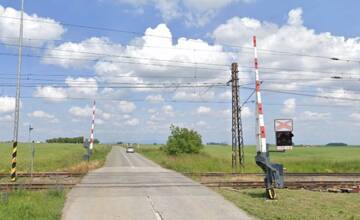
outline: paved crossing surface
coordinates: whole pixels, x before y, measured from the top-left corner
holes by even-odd
[[[245,220],[252,219],[244,212],[209,189],[176,172],[162,168],[154,163],[135,153],[126,153],[124,149],[118,146],[114,146],[108,157],[104,167],[91,172],[83,178],[82,182],[72,189],[68,196],[63,212],[62,220],[80,220],[84,219],[89,220],[111,220],[115,219],[128,220],[235,220]]]

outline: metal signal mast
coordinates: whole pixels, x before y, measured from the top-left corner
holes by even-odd
[[[232,63],[231,68],[232,78],[231,76],[232,96],[232,165],[233,169],[237,167],[239,163],[240,166],[244,166],[244,152],[243,147],[244,149],[243,134],[241,116],[241,108],[240,104],[239,91],[238,64],[236,63]]]

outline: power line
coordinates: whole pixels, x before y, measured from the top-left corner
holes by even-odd
[[[192,62],[187,62],[178,60],[174,60],[158,59],[146,57],[140,57],[124,55],[118,55],[114,54],[102,53],[83,51],[69,50],[65,49],[53,48],[45,48],[34,46],[27,45],[23,45],[23,47],[25,47],[35,49],[39,49],[53,51],[70,52],[80,54],[86,54],[95,56],[99,56],[112,57],[130,59],[136,59],[143,60],[156,61],[176,63],[191,64],[207,65],[212,66],[218,66],[223,67],[227,65],[221,64],[212,63]],[[1,44],[13,47],[17,46],[15,44],[1,43],[0,44]]]
[[[208,70],[229,71],[229,68],[215,68],[205,67],[199,66],[201,67],[194,67],[195,63],[187,62],[181,62],[185,64],[189,64],[192,66],[186,65],[182,65],[164,64],[154,63],[134,62],[128,61],[112,60],[97,58],[90,59],[88,58],[71,58],[71,60],[86,61],[92,62],[101,61],[111,63],[119,63],[136,65],[139,64],[147,66],[172,67],[170,68],[184,68],[193,69],[195,68],[204,70]],[[277,71],[264,71],[264,73],[279,74],[278,71],[285,72],[320,73],[323,74],[336,74],[336,72],[323,71],[319,70],[295,69],[297,68],[285,68],[269,67],[263,66],[262,69],[275,70],[279,70]],[[23,56],[34,58],[45,58],[53,60],[69,60],[69,58],[67,57],[54,56],[44,55],[43,56],[31,54],[24,54]],[[11,53],[6,53],[2,52],[0,55],[5,56],[17,56],[17,54]],[[254,68],[250,66],[241,66],[241,68],[252,70]],[[351,73],[340,73],[343,74],[347,74],[351,75]],[[174,61],[172,63],[178,63],[180,62]],[[215,64],[218,65],[224,65],[222,64]],[[204,65],[208,65],[205,62]]]
[[[147,65],[152,66],[164,67],[181,68],[186,68],[191,69],[196,68],[193,66],[178,65],[168,64],[164,64],[164,65],[157,63],[151,63],[135,62],[127,61],[111,60],[95,58],[94,59],[76,58],[72,57],[71,60],[85,61],[94,62],[101,60],[103,62],[114,63],[131,64],[135,64],[135,65],[139,64],[147,66]],[[56,60],[67,60],[70,59],[66,57],[52,56],[46,55],[44,56],[29,54],[24,54],[23,56],[27,57],[36,58],[44,58]],[[219,68],[201,67],[195,67],[198,69],[209,70],[211,70],[228,71],[229,69],[222,68],[224,69]],[[0,55],[5,56],[17,56],[16,54],[12,53],[0,53]]]
[[[140,36],[149,37],[154,37],[158,38],[171,39],[176,38],[172,36],[156,35],[148,34],[144,36],[144,33],[142,32],[131,31],[119,29],[104,27],[86,25],[67,23],[60,22],[54,21],[51,22],[38,19],[31,19],[27,18],[29,19],[24,19],[24,21],[29,21],[41,23],[45,23],[53,25],[57,25],[60,24],[64,26],[79,28],[83,29],[96,30],[100,30],[104,31],[122,33]],[[267,53],[275,55],[281,55],[301,57],[317,58],[330,60],[331,61],[336,61],[353,62],[360,63],[360,58],[352,59],[345,58],[341,58],[334,56],[311,55],[311,54],[296,53],[287,51],[281,51],[268,49],[258,48],[259,51],[267,52]],[[221,45],[232,48],[238,48],[251,50],[254,48],[245,46],[232,44],[225,44],[223,43],[218,45],[221,46]],[[1,15],[0,18],[12,19],[17,20],[21,20],[17,17],[5,16]]]

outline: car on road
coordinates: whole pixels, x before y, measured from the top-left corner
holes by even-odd
[[[133,147],[132,146],[128,146],[126,150],[127,153],[135,153],[135,151]]]

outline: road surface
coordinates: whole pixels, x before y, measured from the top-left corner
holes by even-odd
[[[115,219],[128,220],[237,220],[241,219],[246,220],[251,219],[246,213],[224,199],[219,195],[207,188],[178,173],[162,168],[154,163],[135,153],[131,154],[126,153],[124,149],[118,146],[114,146],[108,157],[104,167],[91,172],[83,178],[80,184],[73,188],[69,194],[63,212],[62,220],[111,220]]]

